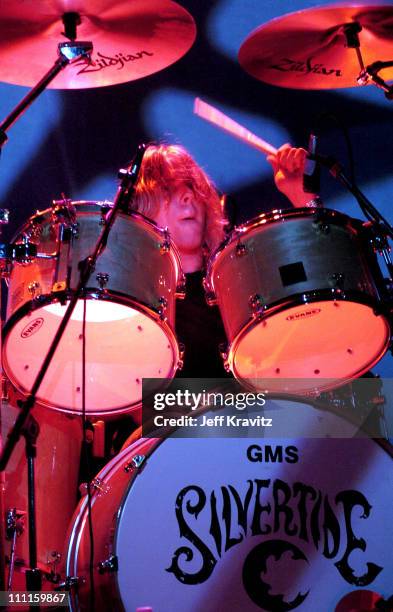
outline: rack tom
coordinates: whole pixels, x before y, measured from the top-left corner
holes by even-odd
[[[114,415],[135,410],[141,405],[142,378],[172,379],[180,362],[179,347],[174,333],[175,299],[180,293],[183,278],[179,257],[167,233],[138,213],[119,213],[111,230],[105,250],[99,257],[84,294],[86,298],[86,412],[90,415]],[[29,392],[65,311],[67,304],[79,282],[79,266],[93,251],[111,205],[107,202],[81,201],[55,201],[53,206],[32,216],[16,237],[15,244],[33,246],[34,255],[13,262],[9,280],[9,290],[2,364],[10,380],[23,395]],[[79,299],[54,358],[40,387],[37,398],[40,404],[63,412],[82,413],[82,332],[84,299]]]
[[[236,228],[210,259],[205,280],[208,301],[218,304],[227,334],[228,348],[224,353],[225,365],[241,383],[248,387],[302,393],[336,387],[361,375],[372,367],[384,355],[390,340],[389,314],[383,279],[367,231],[361,222],[333,210],[309,208],[263,214]]]

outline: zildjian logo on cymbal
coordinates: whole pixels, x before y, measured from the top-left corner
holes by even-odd
[[[312,64],[313,57],[311,57],[306,60],[294,60],[287,58],[282,58],[279,63],[270,65],[269,68],[270,68],[284,72],[297,72],[305,74],[319,74],[329,76],[341,77],[342,73],[341,69],[332,68],[330,69],[326,68],[323,63],[318,63]]]
[[[100,71],[104,69],[116,66],[118,70],[122,69],[126,63],[141,59],[145,56],[153,56],[154,54],[144,50],[133,54],[124,54],[120,52],[111,57],[112,56],[106,56],[98,51],[97,54],[98,59],[94,59],[87,65],[84,61],[75,63],[76,66],[83,64],[83,68],[76,74],[80,74]]]

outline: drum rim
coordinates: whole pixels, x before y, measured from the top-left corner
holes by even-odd
[[[313,207],[302,207],[304,208],[280,209],[273,210],[267,213],[263,213],[247,221],[243,224],[235,227],[230,233],[211,254],[207,262],[204,280],[204,285],[207,292],[215,295],[213,277],[214,268],[218,260],[229,245],[248,235],[253,229],[284,222],[299,218],[304,218],[321,215],[321,222],[325,216],[332,220],[336,221],[336,225],[346,226],[358,232],[363,229],[363,225],[362,221],[351,217],[334,209]]]
[[[96,476],[100,483],[109,484],[111,474],[121,469],[121,465],[126,460],[130,461],[146,444],[147,448],[143,462],[140,468],[135,469],[120,498],[120,502],[114,515],[110,518],[107,530],[109,539],[110,528],[114,529],[112,541],[112,552],[116,555],[117,547],[118,529],[124,508],[125,502],[136,478],[147,465],[148,460],[155,451],[170,435],[160,438],[147,438],[141,437],[125,447],[102,468]],[[74,576],[78,574],[78,564],[81,547],[82,536],[86,527],[88,516],[88,500],[86,494],[80,501],[71,520],[65,542],[65,565],[67,576]],[[380,447],[383,452],[393,459],[393,445],[383,438],[375,438],[365,435],[364,439]],[[322,410],[315,405],[315,399],[280,394],[280,397],[299,403],[306,404],[312,408]],[[118,579],[118,572],[110,573],[110,583],[115,586],[117,596],[122,602]],[[329,411],[345,421],[350,420],[339,413],[337,407]],[[100,495],[100,490],[95,490],[92,497],[92,507]]]
[[[160,226],[153,220],[137,210],[131,210],[129,211],[119,211],[119,215],[125,218],[131,218],[144,225],[154,234],[159,234],[155,237],[162,239],[169,240],[170,248],[166,252],[170,254],[174,260],[176,271],[176,285],[182,277],[183,273],[180,256],[179,252],[169,233],[168,229]],[[105,206],[109,208],[113,208],[113,202],[108,200],[66,200],[70,204],[80,210],[81,215],[91,213],[95,211],[97,212]],[[50,216],[53,212],[53,208],[47,208],[42,210],[38,210],[33,214],[29,218],[17,231],[10,242],[14,242],[21,238],[23,233],[27,231],[29,227],[34,227],[34,219],[39,216],[43,217],[41,221],[38,225],[40,225],[46,214]],[[54,200],[54,202],[63,202],[63,200]],[[33,244],[36,241],[32,240]],[[48,223],[50,226],[50,219]]]
[[[368,295],[361,292],[336,290],[331,289],[319,290],[295,294],[289,297],[284,298],[268,306],[255,316],[250,315],[249,319],[234,336],[228,347],[227,356],[225,360],[228,364],[235,377],[239,382],[247,387],[247,379],[235,375],[236,368],[232,368],[238,346],[247,333],[256,327],[263,321],[279,313],[284,312],[290,308],[322,301],[328,302],[337,301],[342,301],[360,304],[369,308],[378,316],[382,317],[386,330],[386,335],[382,350],[378,357],[369,362],[366,366],[357,371],[355,375],[345,379],[340,379],[343,384],[357,378],[372,368],[383,356],[386,352],[389,346],[392,331],[390,323],[390,313],[389,308]],[[318,379],[315,380],[315,387],[322,391],[336,388],[341,385],[334,384],[324,387],[318,387]],[[254,389],[251,385],[247,388]]]
[[[98,299],[116,303],[127,306],[131,306],[158,324],[164,332],[171,346],[173,358],[169,375],[161,380],[168,381],[173,379],[179,366],[180,356],[180,349],[178,340],[171,324],[150,307],[119,292],[108,291],[100,295]],[[40,296],[39,300],[26,302],[13,313],[6,322],[3,329],[2,356],[4,372],[16,391],[26,398],[29,393],[13,376],[7,359],[6,352],[7,341],[14,326],[24,318],[28,313],[32,313],[45,306],[60,301],[59,295],[54,300],[50,295]],[[98,411],[85,411],[90,416],[114,416],[133,412],[141,407],[142,400],[131,404],[123,405],[110,410]],[[59,406],[49,403],[37,396],[36,403],[40,406],[70,415],[81,415],[83,410],[72,410],[63,406]],[[97,288],[93,291],[88,289],[85,295],[87,299],[97,300]],[[72,297],[73,291],[63,293],[66,300]],[[164,384],[159,388],[165,388]]]

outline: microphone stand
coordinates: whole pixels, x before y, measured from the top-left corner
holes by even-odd
[[[119,176],[121,182],[116,195],[113,206],[107,214],[104,226],[91,255],[79,263],[80,277],[78,284],[73,294],[39,371],[26,400],[17,402],[21,410],[9,435],[0,460],[0,471],[4,470],[21,434],[25,435],[28,460],[28,465],[30,469],[28,494],[29,502],[29,532],[30,568],[26,573],[26,582],[27,590],[41,590],[41,572],[37,567],[37,554],[35,538],[34,468],[35,443],[38,432],[35,422],[30,413],[35,403],[37,393],[48,369],[78,300],[83,296],[86,285],[95,267],[96,261],[105,248],[107,243],[110,231],[120,210],[126,210],[138,178],[140,168],[145,150],[145,145],[139,145],[136,155],[129,168],[119,170]]]

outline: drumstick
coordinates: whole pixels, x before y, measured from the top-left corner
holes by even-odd
[[[197,97],[194,102],[194,113],[231,134],[267,155],[277,155],[277,149],[267,142],[260,138],[238,123],[231,119],[226,115],[214,107]]]

